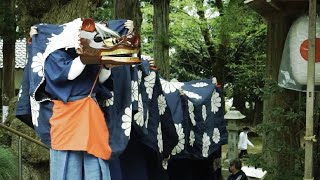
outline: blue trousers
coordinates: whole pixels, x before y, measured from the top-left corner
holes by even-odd
[[[108,161],[103,160],[87,153],[83,151],[60,151],[50,149],[50,180],[111,180],[109,166]]]

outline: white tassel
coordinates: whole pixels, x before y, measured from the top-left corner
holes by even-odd
[[[97,23],[95,24],[96,28],[96,29],[99,34],[102,38],[102,39],[106,39],[110,35],[117,37],[121,37],[120,36],[117,32],[113,31],[112,30],[108,28],[103,25]]]

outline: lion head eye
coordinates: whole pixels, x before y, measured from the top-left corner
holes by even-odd
[[[95,42],[102,42],[103,40],[101,36],[98,36],[98,34],[96,34],[93,39]]]

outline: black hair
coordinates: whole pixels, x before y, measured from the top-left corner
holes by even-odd
[[[244,131],[248,131],[251,130],[247,127],[244,127],[243,129]]]
[[[231,162],[229,164],[230,166],[234,165],[236,169],[241,170],[242,166],[242,163],[240,159],[238,158],[234,159],[229,161]]]

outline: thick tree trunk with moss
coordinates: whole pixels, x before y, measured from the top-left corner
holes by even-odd
[[[57,5],[52,7],[48,12],[44,14],[44,15],[41,19],[42,22],[56,23],[58,24],[68,22],[73,20],[77,18],[92,18],[93,11],[95,10],[96,6],[99,1],[97,0],[71,0],[66,3],[62,6]]]
[[[268,172],[272,179],[281,179],[285,178],[293,179],[294,175],[293,172],[297,172],[295,168],[296,162],[298,158],[300,146],[300,138],[299,133],[301,130],[297,121],[291,121],[284,115],[290,111],[299,112],[293,105],[298,98],[298,92],[289,90],[282,91],[272,91],[270,96],[264,100],[263,113],[264,114],[263,121],[264,128],[263,141],[263,152],[266,164],[270,168]],[[292,21],[289,19],[279,17],[279,20],[275,22],[268,21],[268,46],[267,53],[266,74],[267,80],[265,86],[266,89],[273,90],[269,87],[277,87],[278,74],[284,45],[287,34]]]
[[[154,38],[154,57],[156,65],[160,71],[161,74],[164,78],[169,79],[170,77],[170,72],[169,63],[170,65],[169,56],[169,32],[168,34],[169,26],[169,8],[170,0],[153,0],[154,12],[153,20]]]
[[[15,21],[15,1],[13,0],[11,1],[5,1],[4,6],[6,10],[4,13],[1,13],[1,16],[5,16],[5,21],[1,28],[0,36],[2,36],[3,40],[3,46],[2,50],[3,56],[3,63],[2,86],[2,111],[3,109],[2,117],[3,115],[2,120],[5,121],[8,114],[9,101],[14,97],[15,93],[15,81],[14,77],[15,61],[15,48],[16,34],[15,30],[16,26]]]
[[[25,1],[21,0],[17,0],[17,4],[19,8],[19,26],[24,29],[27,34],[30,29],[30,25],[31,26],[38,23],[45,23],[60,24],[64,23],[69,22],[77,18],[85,18],[92,17],[93,13],[98,5],[101,4],[102,0],[58,0],[60,1],[52,0],[47,0],[49,1],[41,0]]]
[[[8,108],[10,100],[14,97],[15,93],[15,78],[14,74],[15,66],[15,44],[16,38],[15,40],[15,35],[11,35],[7,36],[3,36],[3,71],[2,78],[3,76],[2,83],[2,97],[3,117],[3,121],[5,121],[7,113],[8,113]]]

